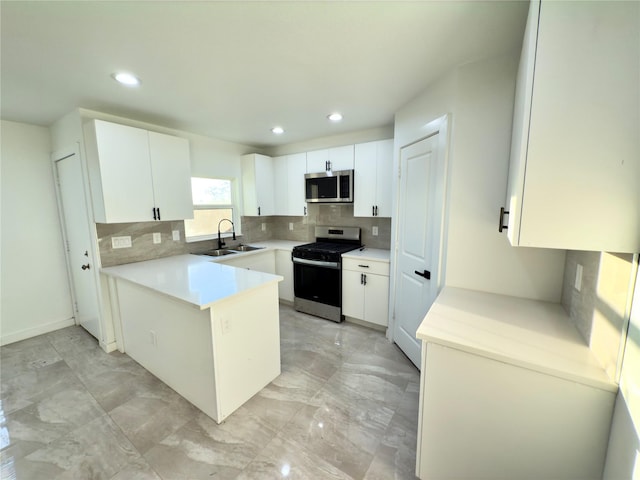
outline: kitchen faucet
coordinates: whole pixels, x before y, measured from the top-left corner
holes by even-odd
[[[232,227],[232,237],[235,242],[236,238],[234,223],[231,220],[224,218],[219,221],[218,226],[218,233],[217,231],[218,237],[218,249],[219,249],[223,248],[226,244],[223,242],[221,238],[220,225],[223,221],[227,221],[231,223]]]

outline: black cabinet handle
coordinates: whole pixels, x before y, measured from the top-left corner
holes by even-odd
[[[83,265],[81,266],[82,270],[85,270],[90,269],[90,264],[85,264],[87,265]]]
[[[499,226],[499,232],[501,232],[508,229],[508,225],[504,225],[504,214],[508,215],[510,211],[506,211],[504,207],[500,207]]]
[[[361,282],[361,286],[363,284],[364,280],[363,281],[364,276],[365,275],[361,273],[361,280],[360,278]]]
[[[160,209],[158,206],[157,211],[157,218],[158,216],[157,220],[159,221],[161,220]]]
[[[307,208],[308,207],[304,206],[304,214],[306,217],[307,213]]]
[[[375,216],[378,216],[378,207],[376,204],[375,209]]]
[[[358,266],[362,268],[370,268],[368,267],[370,266],[366,265],[359,264]]]
[[[365,285],[366,287],[367,282],[367,278],[366,274],[362,274],[363,276],[363,285]]]
[[[429,280],[431,278],[431,274],[429,271],[425,270],[422,272],[420,272],[416,270],[414,273]]]
[[[258,207],[258,216],[262,215],[261,214],[261,207]]]
[[[153,219],[156,220],[157,220],[156,209],[154,206],[153,211]]]

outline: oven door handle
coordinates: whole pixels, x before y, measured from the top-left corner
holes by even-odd
[[[326,268],[336,269],[340,269],[340,262],[330,262],[314,260],[303,259],[295,257],[292,258],[293,263],[315,266]]]

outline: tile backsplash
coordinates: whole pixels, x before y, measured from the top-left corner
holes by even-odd
[[[362,243],[371,248],[390,249],[391,240],[391,218],[367,218],[353,217],[353,205],[310,205],[308,209],[308,215],[299,217],[289,216],[245,217],[241,218],[242,234],[235,243],[247,243],[276,239],[298,241],[305,244],[314,240],[314,230],[316,225],[342,226],[356,226],[361,228]],[[203,252],[217,247],[217,242],[213,240],[189,243],[185,242],[184,224],[181,220],[171,222],[149,222],[96,225],[102,266],[106,267],[181,254]],[[111,246],[113,236],[131,236],[132,247],[115,249]],[[153,244],[153,233],[161,233],[161,243]],[[172,235],[173,230],[179,231],[179,240],[174,241]],[[378,236],[373,236],[372,231],[374,226],[378,226]],[[227,246],[232,246],[233,242],[226,240]]]
[[[617,380],[619,360],[629,318],[629,311],[635,275],[635,268],[632,254],[579,251],[567,251],[562,296],[562,304],[602,365],[611,379]],[[578,265],[583,267],[580,290],[575,288]]]

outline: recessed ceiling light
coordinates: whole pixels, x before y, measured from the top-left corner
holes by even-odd
[[[279,135],[284,133],[284,129],[282,127],[278,126],[271,128],[272,133]]]
[[[343,118],[342,114],[336,112],[327,116],[328,119],[333,122],[338,122],[342,120]]]
[[[141,84],[141,82],[139,78],[132,74],[127,72],[118,72],[111,75],[118,82],[126,86],[137,86]]]

